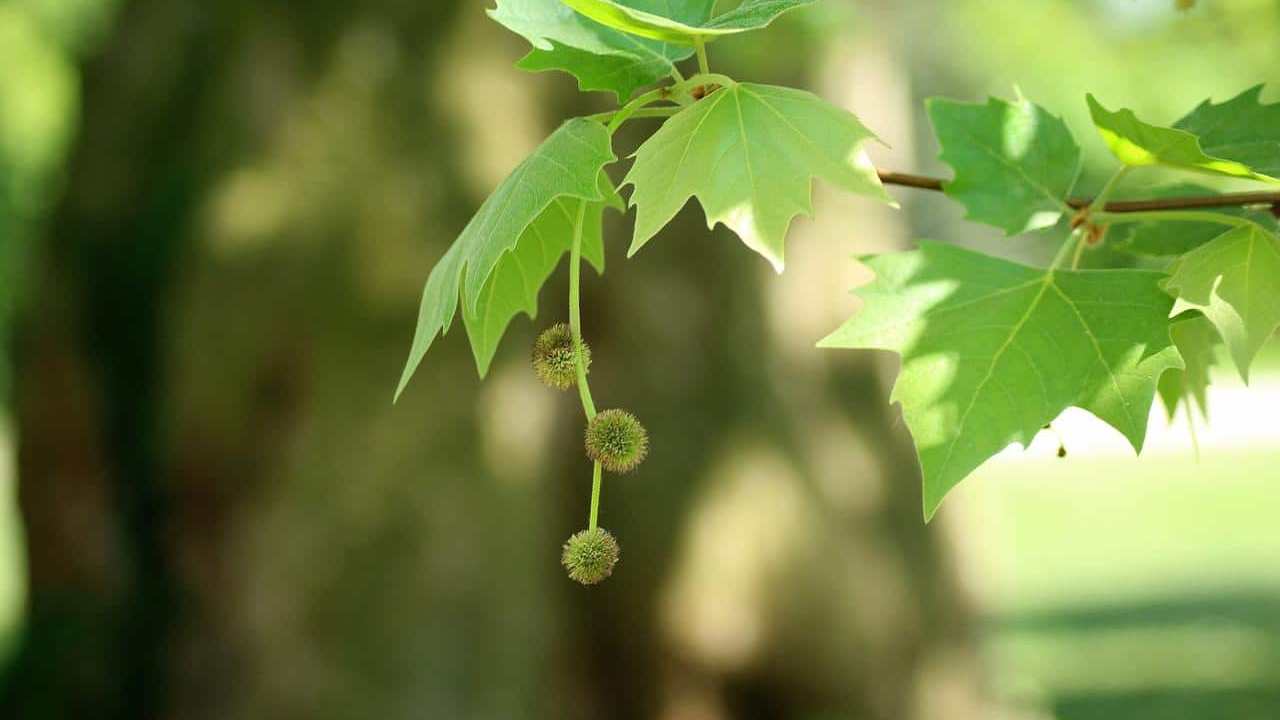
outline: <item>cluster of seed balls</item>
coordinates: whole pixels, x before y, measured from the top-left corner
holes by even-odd
[[[588,424],[585,434],[585,452],[589,458],[611,473],[628,473],[640,465],[648,453],[648,436],[644,426],[630,413],[616,408],[599,412]],[[577,344],[570,326],[560,323],[544,331],[534,343],[532,362],[535,373],[544,384],[554,389],[567,390],[577,385],[576,351],[580,346],[584,368],[590,369],[591,353],[585,342]],[[581,531],[570,537],[563,547],[562,562],[570,578],[585,585],[596,584],[610,576],[619,558],[620,550],[616,539],[602,527]]]

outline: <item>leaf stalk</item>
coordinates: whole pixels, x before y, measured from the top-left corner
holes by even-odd
[[[711,73],[708,56],[706,48],[706,42],[704,38],[699,37],[696,42],[696,48],[700,74],[706,75]]]
[[[581,199],[575,222],[570,259],[569,304],[570,326],[575,346],[575,364],[579,393],[584,413],[588,423],[595,418],[597,411],[590,391],[582,349],[583,345],[581,326],[581,271],[582,245],[587,201]],[[589,530],[595,530],[598,526],[598,516],[602,482],[602,466],[596,461],[593,465],[593,479],[589,515]]]
[[[725,75],[713,73],[699,73],[699,74],[672,84],[655,89],[638,96],[616,110],[590,115],[588,119],[603,122],[608,121],[607,127],[611,135],[630,119],[644,117],[668,117],[679,112],[691,100],[687,95],[695,88],[708,85],[732,86],[736,84],[735,80]],[[653,108],[647,107],[660,101],[679,102],[679,106]]]
[[[1188,210],[1184,211],[1171,210],[1167,211],[1132,212],[1126,213],[1107,212],[1095,214],[1094,218],[1098,223],[1117,224],[1170,221],[1175,222],[1200,222],[1211,223],[1234,227],[1255,227],[1262,228],[1257,223],[1247,218],[1220,213]]]
[[[575,221],[574,232],[570,258],[569,303],[570,326],[575,344],[575,363],[577,378],[577,384],[584,412],[589,422],[596,416],[596,410],[587,379],[586,367],[581,349],[583,343],[581,329],[580,295],[582,247],[582,240],[587,202],[582,199]]]

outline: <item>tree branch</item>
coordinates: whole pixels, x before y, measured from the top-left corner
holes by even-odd
[[[1280,216],[1280,192],[1254,192],[1250,193],[1233,193],[1205,196],[1169,198],[1145,200],[1113,201],[1105,204],[1105,212],[1118,213],[1253,206],[1270,206],[1273,212]],[[900,186],[938,192],[942,192],[944,180],[938,178],[880,170],[878,174],[884,184]],[[1091,205],[1091,198],[1072,198],[1067,201],[1072,208],[1083,208]]]

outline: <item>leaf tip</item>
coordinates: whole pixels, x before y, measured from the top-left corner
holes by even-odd
[[[923,521],[925,525],[929,525],[939,510],[941,503],[941,499],[934,500],[929,497],[927,493],[923,499],[922,512]]]
[[[398,403],[407,387],[414,372],[407,367],[406,367],[398,384],[397,388],[394,393],[392,401],[393,406]]]
[[[1250,374],[1251,369],[1248,363],[1242,363],[1237,359],[1237,368],[1241,377],[1243,384],[1249,386],[1251,381]]]
[[[842,346],[836,344],[838,341],[837,337],[840,333],[840,329],[838,329],[815,343],[815,348],[822,349],[842,349]]]
[[[419,348],[416,343],[417,339],[415,336],[415,345],[411,350],[405,366],[402,371],[400,379],[393,397],[393,405],[397,404],[399,400],[405,391],[431,344],[434,339],[434,334],[431,339],[427,341],[425,347]]]

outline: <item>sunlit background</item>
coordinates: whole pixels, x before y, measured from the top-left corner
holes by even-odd
[[[1270,348],[1246,389],[1225,361],[1215,369],[1208,426],[1155,411],[1146,455],[1135,460],[1119,435],[1085,413],[1070,411],[1028,449],[1009,449],[963,484],[926,528],[911,441],[888,397],[897,362],[890,355],[815,350],[812,346],[856,309],[848,290],[868,278],[853,256],[905,247],[925,236],[1035,263],[1048,259],[1063,231],[1010,240],[969,224],[947,198],[898,189],[901,212],[819,188],[817,220],[796,224],[782,277],[723,230],[708,235],[695,208],[628,262],[625,221],[611,220],[607,275],[587,275],[584,309],[598,403],[631,408],[650,426],[654,453],[636,475],[606,481],[601,519],[624,546],[616,576],[590,591],[568,582],[558,564],[560,542],[584,523],[591,472],[580,454],[580,409],[537,384],[525,360],[535,329],[564,319],[564,270],[548,283],[538,321],[516,320],[486,382],[478,382],[463,332],[438,342],[400,404],[390,404],[426,275],[491,188],[564,117],[609,109],[610,97],[577,95],[572,78],[514,70],[528,44],[485,18],[483,0],[0,0],[0,447],[0,717],[13,718],[850,719],[1272,719],[1280,716],[1280,352]],[[922,100],[1024,94],[1067,118],[1090,161],[1079,192],[1095,191],[1110,166],[1083,104],[1084,93],[1171,122],[1206,97],[1223,100],[1255,84],[1280,82],[1280,1],[1202,0],[1181,13],[1175,0],[825,0],[761,33],[715,43],[712,65],[739,78],[800,85],[858,113],[891,146],[872,151],[882,168],[943,175]],[[623,155],[644,137],[640,123],[619,136]]]

